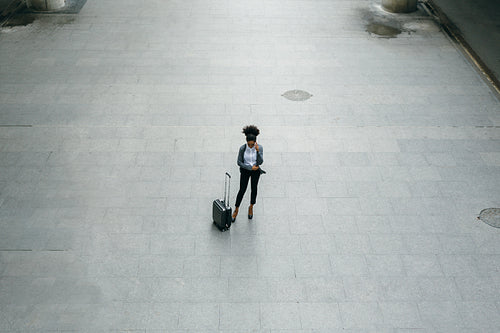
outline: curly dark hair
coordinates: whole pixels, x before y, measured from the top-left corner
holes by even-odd
[[[242,133],[243,133],[247,136],[252,135],[256,137],[260,134],[260,130],[254,125],[249,125],[244,127]]]

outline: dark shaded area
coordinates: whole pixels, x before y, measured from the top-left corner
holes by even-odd
[[[2,24],[10,17],[17,12],[23,10],[26,6],[24,2],[20,0],[0,0],[0,25],[4,25]]]
[[[78,14],[88,0],[66,0],[66,5],[64,9],[53,12],[36,12],[39,13],[48,13],[52,14],[56,13],[61,14]]]
[[[76,15],[43,15],[46,13],[36,12],[32,12],[26,9],[18,12],[14,14],[5,21],[2,26],[7,27],[26,26],[35,22],[38,21],[42,24],[61,25],[72,24],[75,20]]]
[[[9,27],[20,26],[25,26],[30,24],[34,22],[36,18],[37,17],[33,14],[27,13],[20,13],[13,16],[8,20],[7,19],[6,23],[3,25]]]
[[[48,12],[51,13],[74,14],[79,13],[87,1],[88,0],[66,0],[66,4],[65,8],[59,11],[53,12]],[[18,8],[22,7],[24,8],[26,7],[23,1],[19,0],[0,0],[0,14],[5,16]]]
[[[500,1],[496,0],[428,0],[431,4],[445,14],[456,30],[462,35],[464,39],[470,47],[479,57],[489,69],[491,74],[495,76],[497,83],[500,76]]]
[[[25,6],[25,2],[18,0],[0,0],[0,25],[9,27],[18,26],[25,26],[34,22],[36,18],[35,14],[78,14],[88,0],[66,0],[66,5],[64,9],[56,11],[47,11],[49,12],[31,10]]]
[[[11,0],[0,0],[0,12],[7,8],[13,1]]]

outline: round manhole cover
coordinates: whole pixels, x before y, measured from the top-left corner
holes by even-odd
[[[309,93],[305,91],[301,90],[292,90],[285,92],[282,96],[292,101],[304,101],[308,99],[313,96]]]
[[[500,208],[489,208],[481,211],[479,216],[478,219],[493,227],[500,228]]]

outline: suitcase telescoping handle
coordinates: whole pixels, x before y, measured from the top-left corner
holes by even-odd
[[[224,196],[224,200],[223,198],[226,207],[229,207],[230,185],[231,176],[227,171],[225,174],[225,179]]]

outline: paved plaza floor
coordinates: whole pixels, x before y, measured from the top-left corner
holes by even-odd
[[[160,332],[171,333],[454,332],[498,332],[500,328],[500,230],[476,219],[483,208],[500,207],[500,102],[475,69],[424,11],[406,15],[386,14],[372,0],[120,0],[88,0],[78,15],[35,15],[33,23],[0,29],[0,332]],[[257,141],[265,148],[263,169],[253,221],[246,220],[247,194],[240,215],[230,231],[221,234],[211,223],[212,200],[223,195],[224,171],[233,174],[231,201],[233,205],[240,177],[235,157],[243,141],[242,126],[255,123],[262,131]],[[290,101],[281,95],[297,88],[313,95],[305,101]],[[400,29],[386,37],[366,31],[386,25]]]

